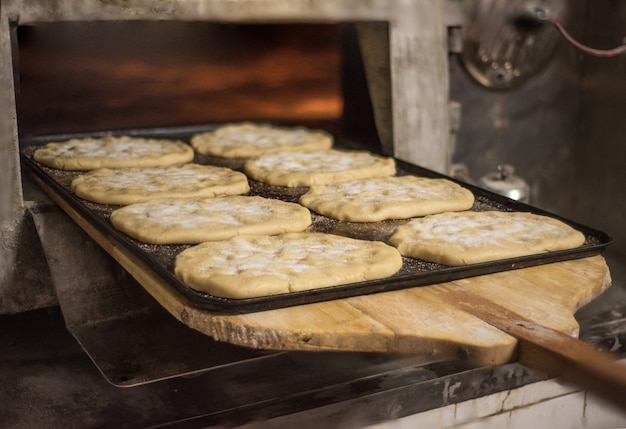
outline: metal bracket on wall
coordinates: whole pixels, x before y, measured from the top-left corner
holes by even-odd
[[[550,15],[556,17],[562,15],[564,8],[562,0],[472,0],[469,21],[463,29],[463,44],[461,58],[466,69],[475,80],[486,87],[496,89],[510,89],[522,85],[542,70],[551,60],[560,36],[555,28],[536,18],[534,10],[549,11]]]

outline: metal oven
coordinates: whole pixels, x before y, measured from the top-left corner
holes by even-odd
[[[402,424],[403,418],[444,428],[470,421],[448,417],[449,410],[484,398],[545,382],[546,375],[515,362],[468,366],[467,350],[455,347],[452,354],[400,354],[371,351],[280,350],[223,342],[188,327],[217,321],[182,311],[149,283],[162,283],[126,252],[110,244],[107,231],[94,229],[90,218],[65,201],[20,160],[29,146],[49,136],[120,131],[185,135],[213,123],[242,119],[297,122],[318,125],[347,140],[398,159],[408,167],[457,178],[480,192],[494,180],[523,185],[525,200],[538,208],[608,231],[614,239],[605,252],[614,285],[577,314],[582,340],[624,355],[624,225],[623,176],[626,67],[625,54],[602,55],[625,41],[626,6],[613,2],[461,0],[429,1],[201,1],[61,2],[3,1],[0,5],[2,62],[0,103],[3,112],[0,126],[2,251],[0,282],[1,342],[7,352],[0,369],[3,385],[1,417],[11,427],[47,426],[108,427],[279,427],[305,426],[356,427]],[[120,49],[138,35],[157,38],[146,46],[161,46],[161,53],[189,50],[190,59],[200,51],[239,69],[239,76],[270,76],[245,80],[260,97],[237,96],[239,88],[220,101],[244,99],[242,107],[189,110],[170,87],[168,95],[180,110],[175,115],[155,108],[143,116],[114,115],[98,124],[96,114],[75,107],[76,118],[43,104],[28,69],[29,26],[57,38],[48,39],[48,46],[83,37],[102,38],[114,33]],[[230,85],[219,78],[227,69],[208,68],[184,73],[195,93]],[[273,96],[288,79],[295,79],[297,88],[286,92],[289,105]],[[269,47],[287,45],[284,76],[273,62],[283,58]],[[289,47],[326,64],[294,62]],[[239,49],[259,59],[254,69],[232,54]],[[298,81],[297,68],[310,68],[315,80]],[[558,31],[557,25],[564,28],[585,46],[574,46]],[[83,59],[67,57],[68,67],[89,67]],[[592,228],[588,233],[602,244],[609,239]],[[122,73],[143,75],[132,68],[132,55]],[[110,58],[109,47],[100,44],[98,55]],[[514,165],[515,172],[502,175],[504,165]],[[554,396],[578,393],[573,387]],[[603,52],[590,55],[588,45]]]

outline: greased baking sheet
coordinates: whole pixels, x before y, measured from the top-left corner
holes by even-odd
[[[53,199],[60,198],[105,236],[128,250],[148,267],[197,306],[214,312],[237,313],[265,310],[314,302],[439,283],[469,277],[595,255],[600,253],[611,243],[611,238],[605,233],[544,211],[532,206],[512,200],[465,183],[460,183],[476,195],[473,210],[526,211],[557,218],[579,230],[587,236],[584,245],[578,248],[458,267],[452,267],[411,258],[403,257],[403,266],[399,272],[388,278],[276,295],[241,299],[220,298],[189,288],[175,277],[173,267],[176,255],[192,245],[156,245],[142,243],[125,235],[112,226],[109,219],[111,212],[121,206],[96,204],[76,197],[69,188],[73,179],[84,172],[63,171],[46,167],[34,161],[31,156],[37,148],[49,142],[67,140],[71,138],[98,137],[106,135],[129,135],[138,137],[175,138],[188,142],[192,134],[212,130],[213,125],[169,128],[41,136],[21,139],[21,153],[23,169],[44,187]],[[312,224],[307,231],[331,233],[359,239],[387,241],[397,226],[405,223],[409,220],[393,220],[369,223],[357,223],[335,220],[312,212]],[[249,179],[250,187],[249,195],[257,195],[295,203],[308,188],[289,188],[272,186]],[[454,179],[396,159],[398,175],[410,174],[425,177]],[[196,154],[195,163],[224,166],[239,170],[245,160],[241,159],[230,160]],[[335,148],[364,149],[358,143],[342,141],[338,137]]]

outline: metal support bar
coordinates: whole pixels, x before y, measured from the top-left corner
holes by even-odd
[[[23,210],[20,177],[18,143],[14,83],[14,73],[11,36],[12,32],[12,26],[6,16],[2,14],[2,8],[0,8],[0,113],[0,163],[0,223],[4,232],[5,223],[14,221]]]

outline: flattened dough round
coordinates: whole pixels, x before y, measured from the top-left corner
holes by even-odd
[[[472,192],[453,182],[445,179],[432,179],[407,175],[397,177],[393,176],[336,183],[327,185],[315,185],[310,187],[309,191],[300,197],[299,203],[320,214],[336,219],[354,222],[373,222],[391,219],[403,219],[450,211],[471,210],[475,198]]]
[[[245,194],[250,188],[245,174],[223,167],[209,166],[194,164],[188,164],[178,167],[131,168],[123,169],[98,169],[79,176],[72,181],[71,188],[78,197],[101,204],[110,204],[125,205],[162,198],[197,198]]]
[[[165,200],[161,199],[126,206],[112,212],[110,220],[117,229],[142,242],[154,244],[196,244],[206,241],[224,240],[237,235],[273,235],[288,232],[299,232],[311,225],[311,215],[307,209],[297,204],[256,196],[227,196],[214,198],[183,200],[179,199]]]
[[[185,250],[178,255],[175,262],[175,275],[189,287],[215,296],[239,299],[313,289],[388,277],[396,273],[402,267],[402,258],[396,249],[382,242],[359,240],[330,234],[297,232],[271,236],[237,236],[225,241],[207,242]]]
[[[106,136],[101,138],[89,138],[73,139],[63,142],[52,142],[36,150],[33,155],[34,160],[47,166],[58,169],[84,171],[103,168],[152,167],[178,165],[193,161],[194,152],[191,146],[181,141],[161,139],[152,139],[123,136]]]
[[[366,151],[343,151],[330,149],[332,150],[309,152],[279,153],[266,155],[247,161],[244,165],[244,171],[250,177],[258,181],[277,186],[293,187],[319,185],[367,178],[391,176],[395,174],[395,161],[391,158],[379,156]]]
[[[195,151],[201,154],[227,158],[257,157],[268,153],[320,150],[330,149],[333,144],[333,138],[328,132],[301,127],[283,127],[245,122],[234,124],[228,124],[211,131],[193,136],[190,142]]]
[[[448,265],[456,266],[538,254],[553,251],[574,248],[583,245],[586,239],[581,232],[554,218],[523,212],[500,212],[496,211],[476,212],[462,212],[437,214],[415,219],[404,225],[398,227],[390,239],[390,244],[396,246],[402,255]]]

